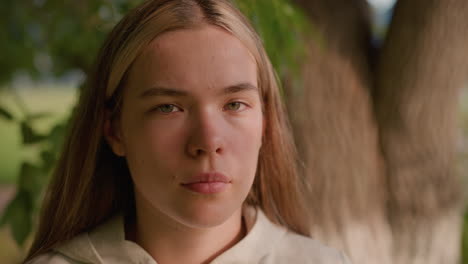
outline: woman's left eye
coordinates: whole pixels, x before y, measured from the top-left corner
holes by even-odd
[[[237,102],[231,102],[225,105],[225,110],[233,111],[237,111],[241,109],[241,108],[247,106],[244,103],[240,102],[239,102],[235,101]]]

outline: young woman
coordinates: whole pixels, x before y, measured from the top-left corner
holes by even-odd
[[[272,67],[257,35],[242,14],[228,0],[151,0],[131,11],[113,30],[101,50],[94,72],[81,96],[63,152],[46,194],[37,234],[26,259],[28,263],[256,263],[347,263],[345,257],[337,251],[326,247],[308,237],[308,223],[301,194],[303,186],[296,170],[296,153]]]

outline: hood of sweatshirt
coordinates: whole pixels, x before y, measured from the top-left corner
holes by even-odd
[[[124,219],[122,215],[117,215],[89,232],[84,233],[54,249],[69,259],[76,262],[99,264],[109,263],[118,264],[128,263],[143,264],[158,264],[144,249],[134,242],[125,239],[124,223]],[[259,263],[262,258],[268,254],[287,232],[285,228],[275,225],[268,220],[261,210],[251,207],[244,207],[243,214],[248,232],[244,238],[231,248],[224,252],[211,262],[212,264],[225,263]]]

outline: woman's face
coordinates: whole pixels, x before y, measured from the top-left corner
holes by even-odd
[[[239,210],[251,188],[256,172],[263,131],[263,115],[257,83],[256,63],[246,47],[233,35],[217,27],[208,25],[200,28],[174,31],[159,36],[144,50],[131,67],[125,88],[121,117],[114,132],[107,138],[116,154],[125,156],[134,182],[137,201],[161,214],[186,226],[195,227],[209,227],[221,224]]]

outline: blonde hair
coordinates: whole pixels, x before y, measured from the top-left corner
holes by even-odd
[[[113,154],[103,137],[103,126],[109,111],[115,116],[119,115],[119,106],[122,100],[122,91],[125,81],[125,76],[133,62],[145,46],[158,36],[166,32],[186,28],[190,28],[208,24],[218,26],[228,31],[242,41],[255,58],[258,70],[258,84],[263,105],[266,128],[259,156],[257,173],[250,193],[246,202],[261,208],[270,220],[295,232],[305,235],[309,232],[307,215],[304,204],[302,192],[304,186],[297,169],[297,155],[275,74],[261,41],[248,21],[228,0],[153,0],[145,2],[127,14],[113,29],[103,46],[98,56],[95,69],[82,92],[77,108],[72,119],[61,156],[45,195],[37,233],[27,256],[26,261],[55,247],[78,234],[89,230],[100,224],[118,211],[128,212],[133,209],[133,186],[125,160]]]

